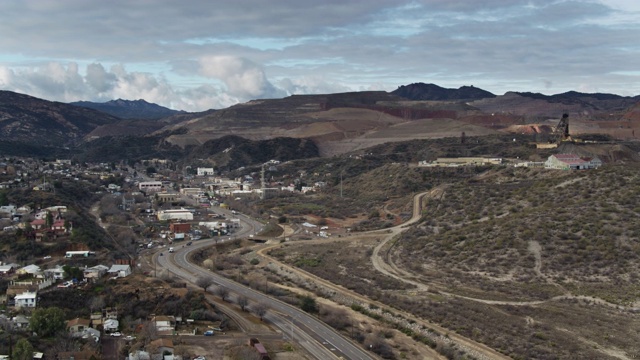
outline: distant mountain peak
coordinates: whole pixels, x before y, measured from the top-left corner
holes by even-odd
[[[496,97],[496,95],[482,89],[472,86],[463,86],[457,89],[444,88],[435,84],[415,83],[407,85],[400,86],[394,91],[391,94],[412,100],[452,101],[458,101],[477,100]]]
[[[124,119],[159,119],[185,112],[170,109],[153,103],[150,103],[143,99],[133,100],[120,99],[111,100],[104,103],[100,103],[85,101],[70,103],[74,105],[93,109]]]

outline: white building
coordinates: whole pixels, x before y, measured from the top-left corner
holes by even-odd
[[[157,192],[162,190],[162,186],[163,186],[161,181],[150,181],[146,182],[140,182],[138,185],[140,191],[149,192]]]
[[[52,278],[56,280],[60,280],[64,278],[65,272],[61,265],[59,265],[51,269],[48,269],[44,270],[45,278]]]
[[[570,170],[575,170],[594,169],[598,168],[602,165],[602,161],[597,157],[581,157],[575,154],[555,154],[550,156],[545,163],[545,168],[551,169]]]
[[[16,295],[14,299],[15,301],[15,307],[29,307],[36,308],[37,293],[33,292],[26,292],[21,294]]]
[[[204,168],[198,167],[197,170],[197,175],[200,176],[210,176],[214,175],[214,169],[212,168]]]
[[[157,217],[159,221],[174,220],[180,220],[193,221],[193,213],[186,209],[182,208],[180,209],[176,209],[162,210],[157,212]]]
[[[18,275],[19,274],[29,274],[35,276],[41,274],[41,270],[40,267],[34,264],[32,264],[21,268],[17,270]]]
[[[107,332],[114,332],[118,330],[119,326],[119,321],[116,319],[106,319],[104,322],[103,327],[106,333]]]
[[[131,274],[131,267],[130,265],[126,265],[114,264],[116,265],[112,265],[112,266],[108,271],[109,274],[116,274],[117,277],[125,277]]]

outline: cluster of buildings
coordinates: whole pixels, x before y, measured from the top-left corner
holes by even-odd
[[[73,227],[72,222],[65,219],[65,215],[67,211],[67,206],[53,206],[34,211],[30,207],[26,205],[19,207],[12,205],[0,206],[0,223],[2,231],[7,232],[16,231],[20,229],[24,231],[24,235],[28,238],[34,239],[39,242],[42,241],[53,240],[67,235],[72,231]]]
[[[523,161],[518,161],[513,164],[514,167],[522,167],[541,168],[565,170],[576,170],[595,169],[602,166],[602,161],[597,157],[587,157],[574,154],[555,154],[550,156],[545,162]],[[458,158],[438,158],[432,162],[424,161],[420,161],[418,166],[431,167],[449,167],[470,166],[501,165],[505,163],[502,158],[465,157],[464,157]]]
[[[44,270],[37,265],[33,264],[23,266],[13,263],[0,264],[0,276],[11,279],[4,296],[0,296],[0,300],[4,303],[17,308],[33,308],[37,307],[38,292],[52,286],[57,283],[57,287],[62,288],[72,287],[78,285],[79,281],[74,279],[62,282],[67,275],[62,265],[58,265]],[[82,268],[84,281],[94,281],[105,276],[110,276],[116,278],[129,276],[132,272],[132,266],[126,261],[120,261],[110,266],[100,265]],[[75,251],[69,251],[65,257],[73,257],[68,255]]]

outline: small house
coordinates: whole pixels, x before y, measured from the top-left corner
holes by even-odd
[[[128,265],[114,264],[108,271],[108,273],[113,275],[116,277],[125,277],[131,274],[132,273],[130,264]]]
[[[98,279],[105,275],[109,269],[109,267],[100,264],[89,268],[85,268],[83,271],[84,278],[89,279]]]
[[[103,328],[105,332],[114,332],[118,331],[119,327],[119,321],[116,319],[106,319],[103,324]]]
[[[37,297],[37,293],[35,292],[27,292],[20,294],[16,295],[14,299],[15,301],[15,307],[29,307],[34,308],[36,307]]]
[[[90,327],[90,321],[89,319],[79,318],[74,318],[76,319],[69,320],[67,323],[67,328],[71,334],[71,335],[75,337],[79,337],[83,335],[83,333],[86,329]]]

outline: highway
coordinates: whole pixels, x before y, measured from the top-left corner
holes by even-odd
[[[247,297],[253,304],[258,303],[264,304],[269,310],[264,318],[269,321],[282,332],[283,336],[291,338],[318,359],[337,359],[341,358],[354,360],[377,359],[375,357],[348,340],[332,328],[302,310],[223,277],[189,262],[188,257],[189,253],[216,243],[214,239],[194,241],[192,246],[176,247],[176,252],[162,257],[155,256],[158,266],[167,269],[176,275],[192,283],[199,277],[210,277],[218,285],[226,287],[230,292]],[[262,224],[243,215],[238,214],[242,227],[232,236],[241,237],[256,233],[261,228]],[[228,241],[229,237],[223,237],[221,241]],[[226,215],[233,216],[228,212],[220,210]]]

